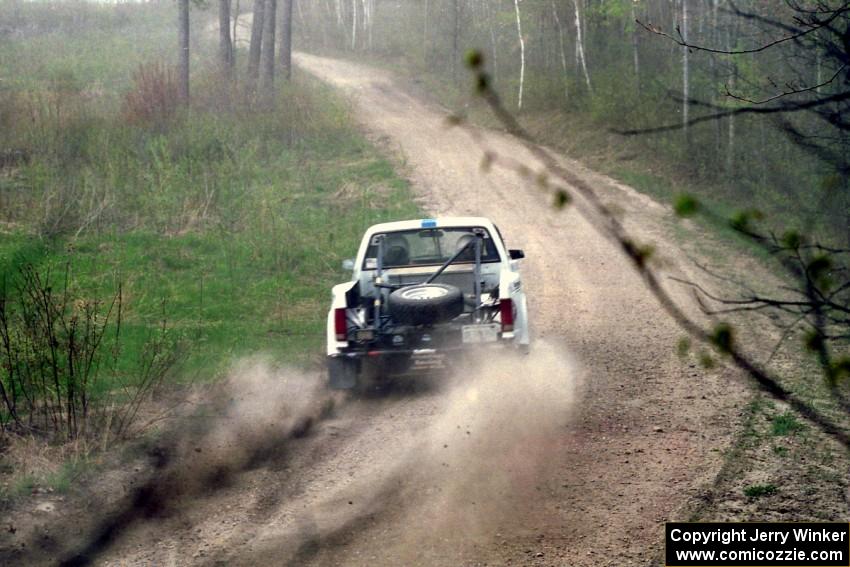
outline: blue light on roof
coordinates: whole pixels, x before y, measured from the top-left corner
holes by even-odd
[[[424,228],[433,228],[437,226],[437,221],[434,219],[423,219],[421,223],[421,227]]]

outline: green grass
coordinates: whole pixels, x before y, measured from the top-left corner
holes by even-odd
[[[339,266],[342,258],[353,255],[365,226],[374,222],[417,215],[409,201],[407,184],[396,177],[388,163],[367,146],[358,144],[343,152],[300,154],[297,167],[286,154],[254,166],[250,177],[241,178],[247,185],[243,213],[251,220],[178,235],[161,234],[147,229],[123,233],[83,235],[72,246],[51,256],[53,262],[72,261],[77,285],[89,293],[110,294],[120,280],[130,304],[124,324],[132,345],[126,357],[131,361],[143,344],[148,330],[164,315],[191,345],[181,365],[183,377],[213,377],[235,357],[255,352],[271,353],[286,361],[304,362],[320,350],[330,285],[346,278]],[[371,209],[356,200],[339,202],[335,195],[345,185],[353,185],[358,192],[379,186],[387,198]]]
[[[51,489],[55,492],[61,494],[67,493],[74,486],[74,481],[88,469],[91,465],[84,459],[77,459],[63,462],[61,466],[55,471],[45,476],[44,481],[44,486]]]
[[[160,6],[140,4],[115,5],[101,4],[77,0],[35,2],[5,2],[0,5],[0,18],[9,28],[23,30],[18,34],[0,34],[0,71],[2,90],[39,89],[52,84],[64,90],[114,94],[129,85],[129,70],[142,62],[157,58],[169,60],[176,31],[169,10]]]
[[[28,475],[23,475],[17,478],[9,490],[8,496],[14,498],[19,498],[30,495],[35,487],[38,485],[37,479],[32,475],[26,474]],[[0,495],[0,496],[5,497],[7,495]]]
[[[789,412],[776,415],[772,418],[772,423],[771,432],[773,436],[786,436],[793,435],[802,430],[805,426],[800,421],[796,414]]]
[[[36,488],[58,494],[65,494],[72,490],[77,479],[84,474],[95,468],[93,462],[84,458],[74,458],[62,462],[53,470],[46,471],[42,470],[32,470],[25,474],[13,475],[13,481],[7,486],[0,486],[0,506],[12,501],[30,496]],[[11,474],[13,470],[6,473]]]
[[[772,445],[772,450],[776,455],[781,456],[787,456],[789,452],[788,448],[782,446],[774,445],[773,447]]]
[[[123,323],[125,362],[135,361],[149,331],[163,318],[192,345],[181,364],[183,377],[213,377],[234,357],[260,351],[277,355],[283,360],[303,362],[316,353],[323,338],[323,326],[330,284],[345,280],[339,262],[356,251],[362,231],[371,223],[419,215],[409,196],[408,184],[397,176],[391,164],[354,131],[346,128],[343,139],[310,141],[295,149],[259,134],[247,134],[234,149],[233,169],[215,174],[221,164],[201,156],[158,166],[167,180],[148,196],[135,196],[137,208],[146,211],[137,228],[121,227],[130,211],[123,208],[114,212],[117,225],[71,237],[63,235],[44,243],[21,230],[0,236],[0,260],[9,268],[24,261],[37,263],[59,274],[63,265],[71,265],[72,285],[78,296],[104,300],[112,296],[120,283],[127,302]],[[215,183],[223,195],[206,218],[196,223],[181,220],[182,206],[202,182]],[[124,164],[124,175],[135,167],[142,178],[143,166],[137,162]],[[128,159],[110,152],[103,164]],[[264,156],[251,155],[251,147],[265,145]],[[221,135],[225,142],[232,141],[233,133]],[[150,159],[150,155],[137,156],[139,162]]]
[[[778,488],[772,484],[757,484],[746,486],[743,490],[745,496],[751,499],[754,499],[772,495],[778,492]]]
[[[211,71],[195,64],[192,105],[162,123],[134,119],[122,103],[138,64],[156,58],[173,39],[173,6],[83,7],[82,29],[68,27],[64,18],[50,18],[49,8],[26,4],[21,19],[34,33],[0,41],[0,75],[9,97],[0,100],[0,123],[8,126],[0,140],[0,148],[24,148],[31,156],[30,162],[0,172],[0,275],[13,299],[19,267],[32,263],[42,275],[51,272],[54,290],[64,290],[67,268],[69,293],[75,300],[100,301],[102,313],[120,287],[122,298],[120,343],[109,342],[118,357],[113,367],[103,369],[92,393],[107,394],[137,372],[145,349],[163,321],[180,345],[178,362],[169,375],[173,381],[215,380],[239,357],[262,353],[281,363],[305,365],[321,356],[330,286],[348,278],[340,261],[355,254],[363,231],[373,223],[420,216],[406,183],[388,160],[356,129],[346,101],[325,86],[300,74],[268,104],[257,104],[239,90],[229,88]]]

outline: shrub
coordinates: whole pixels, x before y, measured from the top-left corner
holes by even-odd
[[[144,398],[160,384],[175,360],[176,344],[166,332],[165,324],[144,346],[137,364],[122,375],[118,364],[121,353],[123,297],[120,289],[106,301],[81,297],[70,285],[70,265],[66,264],[64,274],[52,278],[50,269],[40,271],[30,264],[25,264],[12,271],[11,283],[5,274],[0,285],[0,409],[0,425],[4,429],[11,426],[17,430],[56,435],[70,439],[97,434],[102,423],[119,435],[127,432]],[[117,386],[122,386],[122,399],[109,399],[99,394]],[[100,381],[110,382],[105,389]]]
[[[131,90],[124,95],[123,113],[127,123],[136,126],[149,128],[159,131],[163,131],[169,123],[175,119],[180,104],[177,77],[174,69],[161,63],[150,63],[140,65],[133,75]]]

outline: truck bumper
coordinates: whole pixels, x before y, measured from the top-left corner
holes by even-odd
[[[361,367],[367,366],[379,374],[397,376],[420,374],[437,370],[448,369],[453,361],[469,353],[503,351],[519,351],[523,348],[512,340],[501,340],[493,343],[475,344],[470,344],[458,346],[445,346],[437,348],[384,348],[344,350],[331,355],[330,358],[338,357],[352,359],[360,361]]]

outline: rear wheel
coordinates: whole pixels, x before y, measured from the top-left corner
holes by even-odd
[[[412,363],[410,354],[389,354],[381,357],[370,357],[362,359],[357,379],[357,389],[363,392],[370,392],[382,389],[399,376],[407,373]]]
[[[327,361],[328,375],[328,384],[331,389],[348,390],[355,388],[358,384],[359,368],[359,361],[355,359],[341,356],[329,357]]]

